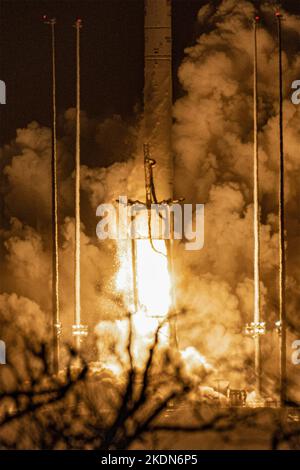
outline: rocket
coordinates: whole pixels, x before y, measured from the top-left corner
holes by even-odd
[[[145,0],[145,6],[144,23],[145,45],[144,95],[144,138],[149,147],[151,157],[156,161],[156,165],[154,169],[154,174],[156,193],[158,201],[173,199],[173,159],[171,147],[172,105],[172,43],[171,20],[171,0]]]

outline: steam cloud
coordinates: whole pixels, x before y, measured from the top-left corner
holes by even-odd
[[[178,305],[187,310],[184,319],[177,321],[181,348],[195,347],[218,369],[219,377],[229,379],[234,387],[240,387],[253,382],[251,362],[253,350],[252,340],[243,335],[244,324],[252,320],[253,304],[253,123],[252,75],[253,71],[252,32],[253,4],[246,1],[224,0],[218,7],[208,4],[198,12],[198,22],[202,32],[196,44],[186,50],[186,56],[178,71],[179,79],[185,94],[174,105],[173,143],[176,157],[175,192],[188,202],[205,203],[205,242],[202,251],[188,253],[180,243],[176,249],[177,266],[176,273]],[[26,129],[17,130],[16,139],[1,150],[3,217],[1,236],[1,311],[13,308],[23,312],[24,306],[37,316],[51,315],[51,247],[50,176],[51,132],[34,121]],[[95,235],[96,220],[95,209],[101,202],[113,202],[122,194],[143,199],[143,170],[140,152],[143,140],[139,125],[131,128],[117,115],[98,124],[82,113],[82,171],[81,176],[82,206],[82,309],[84,320],[93,329],[98,322],[123,318],[123,305],[114,290],[114,277],[119,266],[114,241],[99,242]],[[277,316],[278,220],[277,216],[278,148],[278,100],[276,34],[273,8],[266,3],[261,6],[262,25],[259,29],[259,155],[260,159],[263,315],[270,331]],[[296,180],[300,170],[300,107],[292,104],[290,98],[292,81],[300,77],[300,60],[296,45],[300,32],[300,18],[284,12],[284,116],[287,205],[288,273],[288,314],[296,329],[299,321],[297,314],[300,298],[299,202],[300,190]],[[73,202],[73,176],[75,117],[74,109],[68,109],[60,120],[61,136],[58,143],[60,176],[60,263],[62,316],[66,338],[71,330],[73,308],[73,259],[74,237]],[[276,374],[276,334],[269,332],[265,337],[264,369]]]

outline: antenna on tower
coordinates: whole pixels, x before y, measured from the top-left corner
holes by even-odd
[[[52,148],[51,171],[52,201],[52,317],[53,339],[53,370],[56,375],[59,371],[59,362],[61,326],[60,317],[59,292],[59,259],[58,236],[58,196],[57,173],[57,143],[56,120],[56,56],[55,29],[56,19],[54,18],[49,19],[45,14],[43,20],[45,24],[50,25],[51,29],[51,57],[52,79]]]
[[[74,322],[73,329],[73,334],[75,338],[75,345],[77,350],[79,351],[81,346],[82,338],[87,335],[87,327],[81,324],[81,276],[80,263],[81,259],[80,244],[80,167],[80,88],[80,33],[82,26],[82,21],[79,17],[75,22],[74,26],[76,30],[76,147],[75,170],[75,264],[74,268],[75,300]]]

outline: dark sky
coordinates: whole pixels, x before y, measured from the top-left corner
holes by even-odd
[[[1,0],[0,49],[0,78],[7,83],[7,105],[0,106],[0,145],[7,142],[14,137],[16,128],[24,126],[33,119],[43,124],[50,125],[50,88],[51,82],[50,69],[49,28],[41,22],[42,15],[46,13],[57,18],[57,67],[58,89],[57,104],[60,112],[75,104],[75,30],[71,27],[77,16],[83,19],[84,28],[82,32],[82,109],[88,112],[88,116],[103,118],[115,113],[120,114],[126,119],[132,117],[135,104],[142,104],[143,72],[143,0]],[[183,57],[185,47],[194,43],[198,33],[196,19],[197,11],[208,0],[173,0],[173,64],[175,73]],[[284,0],[283,4],[294,11],[299,10],[299,0]],[[181,91],[174,72],[174,96],[177,97]]]
[[[17,127],[24,126],[33,119],[43,124],[50,125],[50,108],[49,91],[51,83],[50,68],[49,29],[41,20],[44,13],[57,18],[56,34],[57,38],[57,74],[58,84],[57,99],[59,112],[75,104],[75,30],[71,27],[76,17],[81,17],[83,21],[81,56],[82,60],[82,109],[86,111],[90,117],[106,117],[116,113],[128,118],[132,115],[134,106],[142,103],[143,75],[143,0],[1,0],[0,77],[7,84],[7,106],[1,106],[0,112],[1,126],[0,145],[14,137]],[[183,56],[184,47],[193,43],[197,33],[196,16],[198,10],[206,0],[174,0],[173,14],[174,28],[174,68],[177,68]],[[179,91],[175,83],[175,94]]]

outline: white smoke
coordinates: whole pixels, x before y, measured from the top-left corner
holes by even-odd
[[[180,244],[176,250],[178,304],[187,310],[184,320],[179,320],[178,334],[182,348],[195,347],[237,388],[250,380],[245,362],[253,357],[253,341],[243,335],[245,323],[252,320],[253,302],[253,170],[253,120],[252,75],[253,71],[252,26],[254,7],[250,1],[224,0],[217,8],[211,3],[202,8],[198,15],[199,26],[207,28],[195,45],[187,49],[185,58],[177,73],[185,95],[175,103],[173,137],[176,160],[175,190],[178,196],[184,196],[187,202],[205,203],[205,242],[202,251],[187,253]],[[119,267],[115,242],[99,242],[95,235],[96,220],[95,209],[101,202],[113,202],[121,195],[144,199],[141,151],[143,141],[139,126],[133,128],[116,115],[99,123],[82,113],[82,165],[81,178],[82,200],[82,318],[93,328],[98,322],[122,318],[124,311],[122,301],[114,291],[114,277]],[[51,131],[34,122],[25,129],[18,130],[15,141],[0,151],[4,173],[1,177],[5,216],[1,232],[2,274],[2,291],[17,296],[25,296],[28,302],[35,302],[45,311],[51,311],[51,248],[50,175]],[[278,136],[277,61],[274,11],[267,3],[261,6],[262,24],[259,29],[259,132],[262,221],[262,285],[264,318],[271,324],[276,320],[278,244],[277,226]],[[300,169],[299,144],[300,108],[290,102],[290,83],[300,76],[300,58],[291,44],[300,33],[300,18],[284,12],[284,110],[288,237],[288,302],[290,315],[294,317],[300,297],[298,286],[300,281],[299,220],[299,186],[296,179]],[[74,143],[75,121],[74,109],[69,109],[60,119],[61,136],[58,143],[60,199],[60,263],[62,316],[66,331],[70,332],[73,312],[73,252],[74,246],[73,195]],[[268,341],[277,342],[274,334]]]

